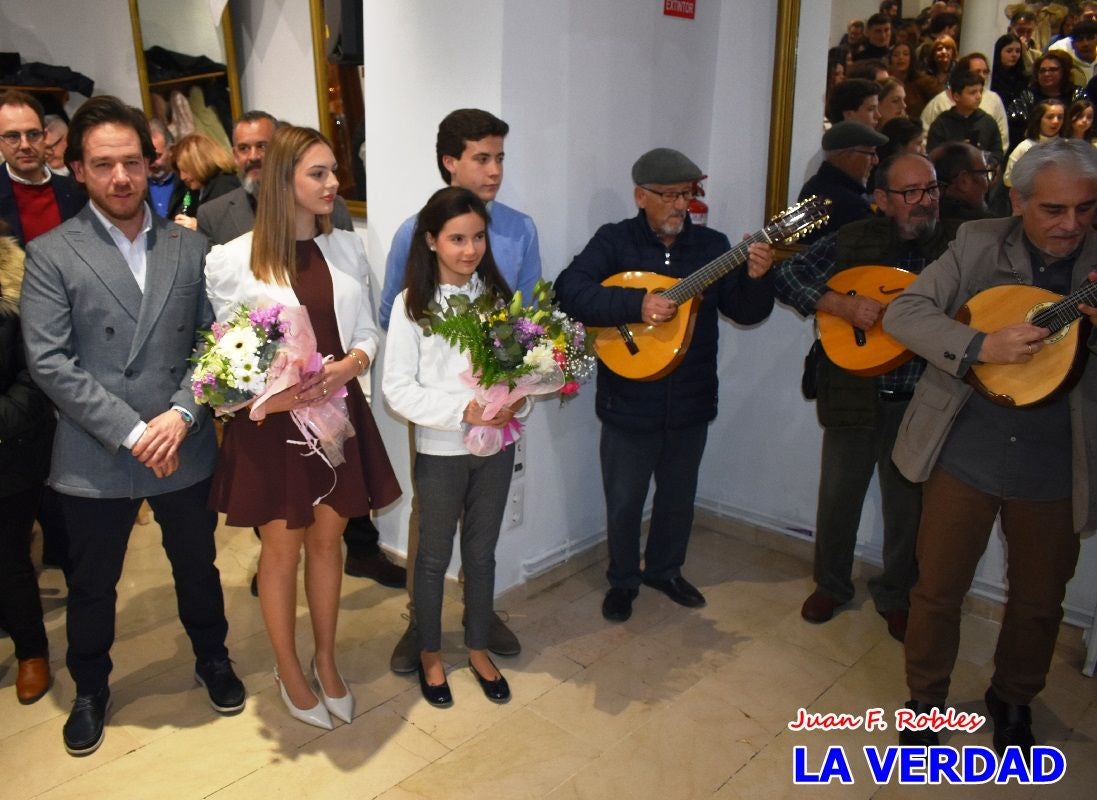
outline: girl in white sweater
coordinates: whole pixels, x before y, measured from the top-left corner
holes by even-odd
[[[466,642],[469,652],[469,665],[489,700],[506,703],[510,696],[509,686],[487,653],[494,590],[495,548],[503,518],[514,458],[513,446],[485,458],[470,454],[464,443],[465,425],[504,426],[517,409],[505,407],[489,421],[482,418],[484,408],[474,399],[474,390],[459,376],[470,368],[467,356],[439,335],[425,336],[417,321],[429,315],[427,307],[433,300],[444,308],[448,297],[461,293],[473,299],[488,291],[509,300],[512,293],[496,267],[487,236],[488,212],[483,202],[470,191],[452,186],[434,194],[420,213],[409,253],[404,290],[393,305],[384,362],[383,395],[393,410],[415,424],[416,454],[413,471],[420,512],[418,549],[414,566],[414,594],[420,651],[419,680],[423,696],[434,706],[448,706],[453,702],[441,657],[441,611],[445,572],[449,565],[457,522],[461,521],[461,555],[465,578]],[[528,412],[531,403],[514,403]]]

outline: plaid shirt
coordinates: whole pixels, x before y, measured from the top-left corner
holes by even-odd
[[[814,243],[806,250],[779,264],[774,270],[774,285],[776,297],[782,302],[793,307],[802,315],[806,317],[813,314],[820,299],[829,289],[827,282],[837,271],[837,241],[840,231],[828,235]],[[925,360],[916,356],[893,370],[875,378],[877,389],[883,393],[911,393],[925,368]],[[896,265],[914,272],[920,272],[926,261],[913,255],[900,260]]]

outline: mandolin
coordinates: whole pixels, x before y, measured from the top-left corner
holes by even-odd
[[[1090,326],[1077,307],[1080,302],[1092,306],[1097,305],[1097,283],[1087,282],[1066,297],[1034,286],[1010,284],[991,287],[971,297],[956,315],[957,320],[988,334],[1011,324],[1026,322],[1048,329],[1051,333],[1044,341],[1044,347],[1024,364],[976,364],[968,372],[966,378],[979,392],[996,404],[1013,407],[1031,406],[1045,400],[1058,391],[1069,389],[1080,372],[1087,351],[1083,345]]]
[[[855,327],[848,321],[835,315],[817,310],[816,317],[819,338],[828,357],[834,364],[854,375],[869,377],[880,375],[892,370],[909,360],[914,354],[883,330],[881,317],[872,328],[865,330]],[[861,266],[843,270],[832,276],[826,285],[833,291],[846,295],[870,297],[885,307],[915,280],[917,274],[897,268],[884,266]]]
[[[683,358],[691,341],[700,296],[704,290],[747,260],[749,245],[755,242],[788,243],[828,221],[829,200],[812,196],[782,212],[762,229],[687,277],[680,279],[652,272],[628,271],[615,274],[603,281],[602,286],[643,289],[648,292],[661,292],[678,304],[678,310],[673,319],[657,326],[640,323],[592,329],[596,354],[605,366],[622,377],[643,381],[656,380],[669,374]]]

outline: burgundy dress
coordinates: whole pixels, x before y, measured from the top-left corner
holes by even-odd
[[[345,462],[332,471],[318,455],[310,455],[306,446],[286,443],[303,439],[288,412],[269,414],[262,423],[252,422],[244,410],[227,420],[219,459],[214,475],[210,504],[216,511],[226,512],[228,525],[248,527],[283,518],[291,529],[306,527],[314,521],[313,501],[328,492],[334,480],[336,486],[321,502],[345,517],[363,516],[396,500],[402,494],[370,410],[357,379],[348,383],[347,409],[356,434],[344,442]],[[297,242],[297,278],[291,285],[301,305],[307,308],[316,336],[319,353],[340,359],[346,356],[341,343],[334,308],[332,279],[325,259],[314,240]]]

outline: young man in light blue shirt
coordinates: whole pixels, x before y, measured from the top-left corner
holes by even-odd
[[[520,291],[527,300],[531,299],[533,286],[541,276],[541,262],[536,226],[529,216],[507,206],[495,199],[503,181],[504,139],[509,130],[508,124],[488,112],[477,109],[459,109],[447,115],[439,125],[436,146],[438,168],[446,185],[458,186],[472,191],[487,204],[491,217],[488,233],[496,263],[511,289]],[[387,330],[394,298],[403,290],[405,267],[417,216],[412,214],[400,227],[394,236],[387,259],[379,313],[381,324]]]

